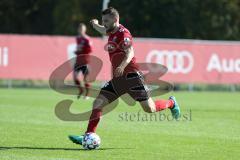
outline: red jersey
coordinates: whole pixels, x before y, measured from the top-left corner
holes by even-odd
[[[109,33],[108,44],[107,44],[105,49],[109,52],[110,59],[112,66],[113,71],[120,65],[124,58],[126,53],[125,53],[124,49],[125,49],[132,46],[132,36],[130,32],[124,26],[120,25],[119,28],[119,30],[114,33]],[[131,72],[135,72],[139,70],[137,65],[136,63],[136,59],[137,58],[133,57],[129,64],[126,67],[124,71],[124,74]]]
[[[92,51],[91,42],[89,37],[87,36],[79,36],[76,38],[77,48],[77,49],[75,53],[77,56],[77,60],[76,61],[77,63],[86,64],[89,62],[89,55]],[[82,56],[79,56],[77,55],[81,55]]]

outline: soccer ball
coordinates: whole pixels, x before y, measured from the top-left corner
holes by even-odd
[[[84,149],[89,150],[98,149],[100,146],[101,141],[99,136],[95,133],[86,133],[83,138],[83,140],[82,145]]]

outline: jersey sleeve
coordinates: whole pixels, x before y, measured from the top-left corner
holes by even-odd
[[[131,47],[132,45],[132,37],[131,33],[127,32],[122,32],[120,35],[120,40],[119,47],[123,50],[125,50]]]

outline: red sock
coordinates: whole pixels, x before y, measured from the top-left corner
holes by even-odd
[[[154,102],[156,103],[155,104],[156,110],[157,112],[168,108],[172,108],[174,104],[174,101],[172,100],[158,100]]]
[[[92,113],[89,120],[88,127],[86,133],[93,132],[95,132],[98,124],[99,123],[102,112],[102,109],[94,109],[93,108]]]

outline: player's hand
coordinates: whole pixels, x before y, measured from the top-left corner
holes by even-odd
[[[97,19],[93,19],[90,21],[91,25],[95,25],[99,24],[98,20]]]
[[[123,75],[124,69],[123,67],[117,67],[114,72],[114,76],[117,77],[122,76]]]

